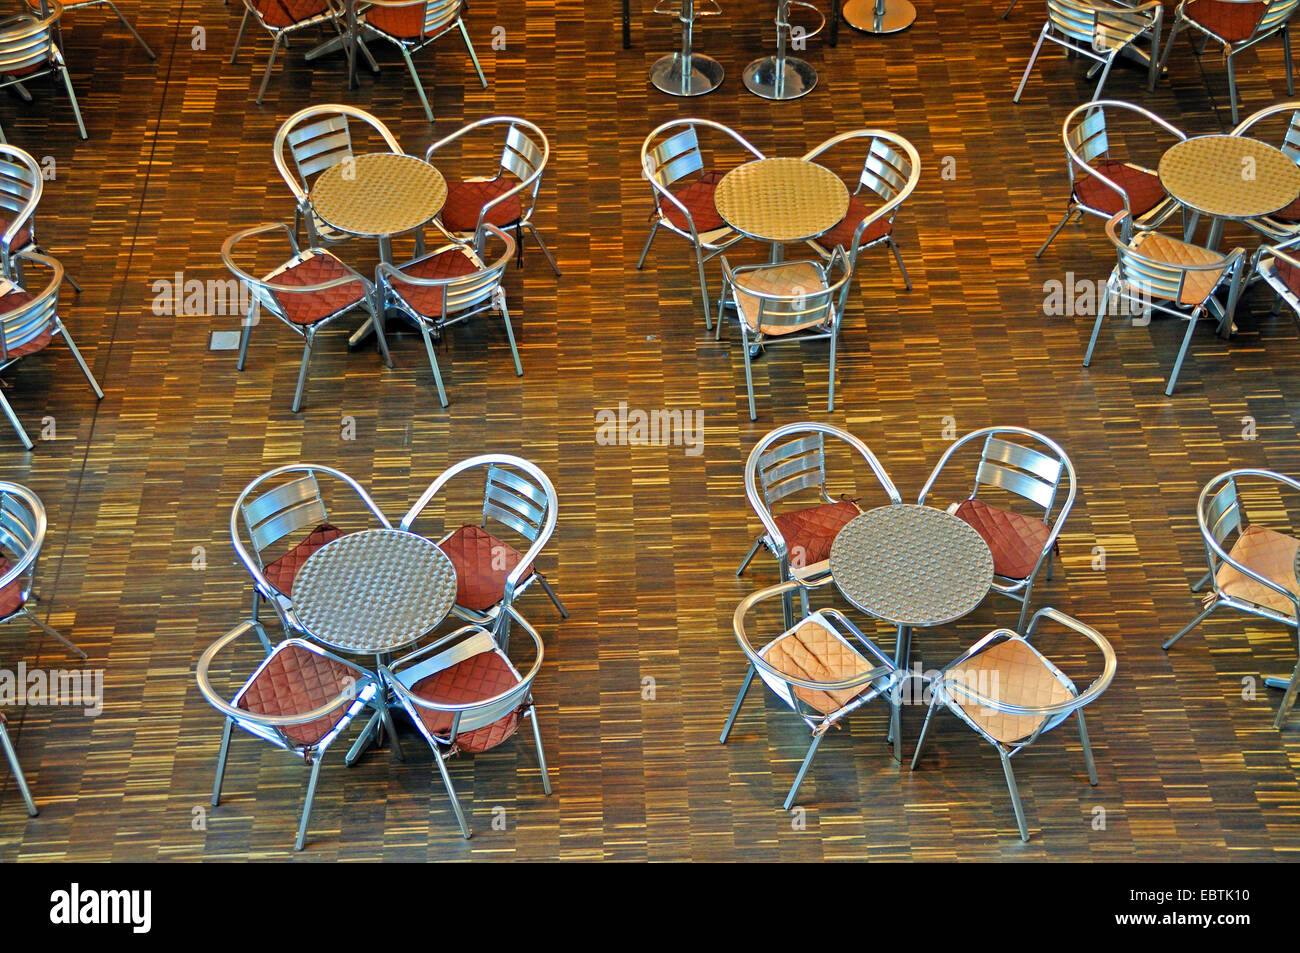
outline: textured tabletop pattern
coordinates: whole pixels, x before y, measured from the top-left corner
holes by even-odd
[[[981,537],[965,522],[942,511],[918,505],[890,505],[871,510],[848,523],[835,539],[830,558],[832,578],[847,600],[866,613],[893,624],[915,626],[939,625],[961,617],[977,606],[989,590],[993,577],[992,555]]]
[[[314,553],[299,570],[293,585],[293,600],[300,621],[317,640],[348,652],[378,654],[399,648],[436,627],[448,614],[458,591],[455,572],[450,560],[434,543],[418,535],[390,529],[374,529],[341,537]]]
[[[1300,196],[1300,168],[1280,150],[1259,141],[1243,137],[1217,135],[1192,138],[1177,144],[1164,153],[1157,168],[1161,184],[1176,200],[1213,217],[1238,219],[1270,214],[1283,208]]]
[[[849,192],[842,180],[831,171],[812,162],[787,157],[751,161],[728,172],[716,187],[714,201],[719,214],[730,226],[743,234],[760,240],[783,243],[796,242],[815,237],[835,227],[848,214]]]
[[[366,236],[389,236],[413,229],[428,222],[441,211],[447,195],[446,181],[438,170],[418,157],[381,153],[357,156],[353,163],[340,163],[322,173],[311,189],[310,201],[317,214],[330,225],[345,232]]]

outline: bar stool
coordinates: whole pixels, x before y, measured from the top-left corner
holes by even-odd
[[[720,63],[711,58],[694,52],[692,48],[693,27],[697,16],[712,16],[721,13],[720,7],[712,0],[704,0],[697,11],[695,0],[682,0],[675,8],[669,0],[661,0],[652,13],[677,17],[682,25],[682,43],[680,51],[660,58],[651,68],[650,81],[658,90],[670,95],[684,97],[699,96],[713,91],[722,83],[724,72]]]
[[[850,26],[859,31],[879,35],[898,32],[910,27],[916,18],[916,7],[908,0],[847,0],[842,9],[842,17]],[[1015,5],[1014,1],[1001,18],[1005,19]]]
[[[743,84],[753,93],[763,98],[773,100],[789,100],[802,97],[813,89],[817,81],[816,70],[803,59],[787,56],[786,50],[793,28],[788,19],[790,8],[796,6],[805,8],[816,13],[821,22],[813,31],[799,34],[800,39],[808,39],[820,33],[826,24],[826,19],[813,4],[799,0],[777,0],[777,51],[775,55],[761,58],[748,65],[743,72]]]

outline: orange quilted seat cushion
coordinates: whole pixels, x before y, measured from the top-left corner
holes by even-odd
[[[853,236],[858,225],[875,210],[870,207],[856,195],[851,195],[849,202],[849,207],[844,219],[828,232],[815,240],[825,248],[834,248],[837,244],[850,253],[853,249]],[[866,245],[892,232],[892,224],[885,217],[874,222],[865,229],[860,239],[860,245]]]
[[[289,643],[277,648],[264,667],[246,687],[236,707],[258,714],[280,716],[306,713],[323,705],[357,682],[363,673],[358,669],[318,654],[300,645]],[[306,724],[281,728],[282,732],[295,743],[305,746],[317,744],[344,716],[351,704],[345,702],[329,714]]]
[[[289,321],[303,326],[310,325],[363,303],[367,294],[366,286],[359,279],[348,283],[315,292],[274,292],[275,301],[280,305]],[[352,273],[339,259],[327,253],[318,252],[305,260],[294,265],[270,279],[271,283],[298,286],[311,286],[347,276]]]
[[[1300,540],[1265,528],[1250,526],[1243,531],[1228,553],[1233,559],[1262,576],[1277,583],[1290,592],[1300,595],[1300,585],[1297,581],[1294,565],[1295,556]],[[1295,607],[1291,600],[1245,575],[1226,563],[1220,567],[1216,577],[1217,585],[1227,594],[1274,610],[1289,616],[1294,616]]]
[[[808,621],[774,643],[766,650],[765,659],[775,669],[785,675],[821,682],[836,682],[868,672],[874,668],[868,661],[816,622]],[[793,688],[797,698],[826,715],[838,710],[871,687],[869,683],[856,689],[842,689],[829,692],[799,687]]]
[[[1217,252],[1187,243],[1153,231],[1148,231],[1137,236],[1131,246],[1144,256],[1159,262],[1182,267],[1190,265],[1214,265],[1225,261],[1224,256]],[[1225,269],[1220,267],[1211,269],[1187,271],[1183,282],[1179,303],[1186,306],[1198,305],[1204,302],[1213,292]],[[1160,292],[1154,287],[1147,287],[1147,291],[1154,297],[1168,298],[1168,294]]]
[[[253,6],[267,25],[275,28],[280,29],[325,13],[328,8],[327,0],[251,0]]]
[[[1156,174],[1116,160],[1103,160],[1093,164],[1095,168],[1117,184],[1127,192],[1132,211],[1135,216],[1141,216],[1163,201],[1167,195]],[[1075,180],[1074,195],[1080,203],[1111,215],[1117,214],[1124,209],[1123,198],[1111,186],[1094,176],[1085,175]]]
[[[464,525],[438,545],[451,561],[456,571],[458,586],[456,603],[462,607],[483,612],[500,602],[504,595],[507,576],[523,558],[517,550],[476,525]],[[532,567],[528,566],[521,576],[521,583],[531,575]]]
[[[1229,3],[1218,0],[1191,0],[1184,9],[1188,18],[1202,25],[1221,38],[1233,43],[1243,41],[1251,36],[1267,8],[1267,3]]]
[[[291,594],[293,582],[298,571],[310,556],[327,544],[345,535],[343,531],[328,523],[324,523],[317,527],[303,540],[282,556],[264,566],[263,573],[269,583],[278,591],[286,595]]]
[[[687,182],[679,182],[669,187],[669,191],[683,204],[690,213],[699,234],[727,227],[718,212],[714,200],[717,183],[721,180],[723,173],[712,171],[703,171],[697,179]],[[687,218],[675,204],[661,197],[658,205],[666,219],[676,227],[689,232]]]
[[[486,204],[514,188],[518,183],[503,177],[486,181],[461,181],[448,183],[447,197],[440,215],[444,227],[453,232],[470,232],[476,229],[480,213]],[[523,210],[519,195],[515,195],[493,207],[485,219],[487,223],[501,227],[511,225],[521,217]]]
[[[23,603],[21,595],[22,585],[22,579],[14,579],[0,591],[0,619],[7,618],[22,607]],[[0,575],[6,573],[13,567],[13,563],[5,556],[0,555]]]
[[[479,270],[478,266],[466,252],[458,248],[451,248],[400,268],[403,273],[414,277],[431,279],[448,278],[471,274]],[[442,286],[419,286],[392,279],[392,290],[416,312],[430,318],[442,317],[444,310],[444,290]]]
[[[980,535],[989,547],[993,560],[994,571],[997,575],[1012,579],[1024,579],[1033,571],[1051,531],[1044,521],[995,507],[977,499],[967,499],[957,509],[953,514],[971,525]]]
[[[417,682],[412,688],[412,694],[424,699],[445,704],[464,704],[489,699],[518,684],[520,679],[500,655],[493,651],[486,651],[473,656]],[[473,753],[485,751],[498,746],[517,731],[522,709],[517,709],[491,724],[458,735],[453,745],[455,749]],[[444,738],[449,734],[453,721],[453,713],[425,709],[414,706],[421,720],[431,733]]]
[[[1023,707],[1043,707],[1064,702],[1072,697],[1071,693],[1054,675],[1039,654],[1027,643],[1019,639],[1010,639],[997,644],[965,663],[961,675],[965,685],[996,702]],[[963,701],[962,696],[953,692],[953,700],[971,720],[998,741],[1010,744],[1028,736],[1045,721],[1045,717],[1007,714],[989,709],[973,701]]]
[[[785,541],[792,565],[807,566],[829,558],[832,545],[840,530],[861,512],[854,501],[837,501],[775,516],[774,520]],[[798,554],[802,554],[801,561],[797,563]]]

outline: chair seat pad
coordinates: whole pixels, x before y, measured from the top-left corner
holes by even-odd
[[[1268,5],[1262,2],[1250,3],[1230,3],[1219,0],[1190,0],[1183,11],[1186,18],[1200,25],[1221,38],[1231,43],[1244,41],[1251,36],[1266,10]]]
[[[1278,278],[1292,294],[1300,296],[1300,270],[1286,261],[1274,258],[1273,263],[1273,269]]]
[[[737,308],[751,330],[757,331],[761,299],[746,291],[752,291],[784,296],[812,295],[825,290],[827,285],[820,270],[811,262],[791,262],[736,274],[734,293]],[[829,313],[820,319],[791,325],[763,323],[761,330],[764,335],[779,336],[825,325],[829,318]]]
[[[444,227],[452,232],[472,232],[477,228],[479,216],[486,204],[514,188],[519,184],[503,176],[488,181],[458,181],[448,183],[446,200],[440,215]],[[523,211],[520,196],[516,194],[493,207],[484,220],[489,224],[502,228],[513,224],[521,218]]]
[[[455,20],[455,16],[449,17],[426,29],[425,17],[427,4],[417,2],[405,6],[393,7],[371,6],[358,19],[397,39],[418,43],[424,30],[424,37],[428,38],[436,35]]]
[[[296,574],[309,557],[325,545],[345,535],[343,531],[329,523],[323,523],[315,528],[307,537],[286,553],[263,567],[263,575],[276,590],[285,595],[290,595]]]
[[[477,611],[485,611],[500,602],[504,596],[507,577],[523,558],[517,550],[477,525],[464,525],[438,545],[451,561],[456,571],[458,586],[456,602],[461,607]],[[521,583],[530,577],[533,571],[530,564],[520,576]]]
[[[857,195],[850,195],[848,210],[844,218],[832,229],[814,240],[825,249],[832,249],[838,245],[850,253],[854,250],[853,243],[854,233],[860,223],[876,210],[870,207]],[[868,245],[891,233],[893,224],[886,215],[876,220],[865,228],[859,242],[859,247]]]
[[[954,515],[971,525],[985,541],[992,555],[995,574],[1010,579],[1020,580],[1028,577],[1040,558],[1050,533],[1050,528],[1044,521],[990,505],[978,499],[968,499],[959,505]]]
[[[1135,238],[1131,247],[1144,256],[1159,262],[1177,267],[1219,263],[1225,260],[1224,255],[1154,232],[1143,232]],[[1187,272],[1178,303],[1185,306],[1194,306],[1202,304],[1211,296],[1224,272],[1223,268]],[[1147,292],[1153,297],[1169,298],[1153,287],[1146,287]]]
[[[766,648],[763,658],[775,669],[785,675],[812,681],[831,683],[867,673],[874,667],[863,657],[821,625],[808,620],[791,633],[782,637]],[[868,683],[858,688],[829,691],[794,687],[794,693],[802,701],[817,711],[828,715],[842,708],[871,687]]]
[[[856,503],[851,501],[832,502],[774,516],[775,523],[786,543],[787,552],[792,563],[799,559],[799,566],[807,566],[829,558],[833,542],[843,527],[862,512]]]
[[[323,705],[339,695],[350,685],[354,685],[364,673],[359,669],[319,654],[293,642],[289,642],[277,647],[264,666],[247,685],[241,694],[237,707],[257,714],[283,716],[309,712]],[[332,712],[307,724],[284,727],[280,729],[292,741],[306,747],[313,746],[328,734],[347,714],[351,704],[343,702]]]
[[[1121,187],[1128,194],[1131,211],[1136,218],[1144,215],[1167,199],[1167,194],[1161,185],[1157,173],[1116,160],[1104,160],[1092,164],[1094,168]],[[1075,180],[1074,193],[1076,201],[1088,207],[1112,216],[1124,210],[1123,197],[1108,184],[1095,176],[1085,174]]]
[[[426,700],[446,704],[465,704],[492,698],[518,684],[521,678],[496,651],[486,651],[473,656],[416,682],[411,689],[412,694]],[[453,744],[454,749],[472,753],[486,751],[499,745],[516,733],[522,709],[516,709],[495,722],[458,735]],[[413,707],[429,732],[439,737],[446,737],[452,729],[453,713]]]
[[[361,280],[351,282],[320,291],[306,292],[275,292],[273,296],[290,322],[303,326],[308,326],[364,303],[368,290]],[[284,270],[267,279],[273,283],[298,286],[312,286],[347,276],[353,273],[341,260],[327,252],[315,251],[303,260],[292,264]]]
[[[696,180],[675,183],[667,189],[685,206],[694,222],[697,233],[701,235],[708,232],[728,227],[718,212],[714,200],[714,192],[724,173],[714,171],[702,171]],[[676,205],[664,198],[659,197],[659,209],[668,222],[677,228],[689,232],[690,227],[686,217]]]
[[[1264,218],[1273,219],[1286,224],[1295,224],[1300,223],[1300,197],[1298,197],[1282,209]]]
[[[252,5],[267,25],[276,29],[281,29],[325,14],[330,8],[326,0],[252,0]],[[34,3],[39,8],[39,0]]]
[[[1295,555],[1300,543],[1296,538],[1261,527],[1249,526],[1242,533],[1229,551],[1230,556],[1245,567],[1278,584],[1285,590],[1300,595],[1300,585],[1297,581],[1294,568]],[[1225,562],[1216,573],[1217,586],[1226,594],[1273,610],[1289,617],[1294,616],[1295,608],[1291,600],[1241,573]]]
[[[0,590],[0,619],[6,619],[23,607],[22,593],[22,578],[16,578]],[[0,554],[0,576],[12,569],[13,563],[6,557]]]
[[[28,245],[31,240],[31,232],[29,224],[25,224],[16,234],[10,247],[11,251],[17,251]],[[0,233],[7,229],[11,224],[13,220],[11,216],[0,215]]]
[[[1023,707],[1042,707],[1059,704],[1073,697],[1071,691],[1059,681],[1046,661],[1029,643],[1017,638],[998,643],[964,664],[961,675],[962,682],[982,694],[1001,703]],[[1047,718],[1040,716],[1016,715],[991,710],[952,691],[952,700],[971,721],[997,740],[1005,744],[1012,744],[1032,734]]]
[[[9,345],[7,352],[9,360],[31,355],[44,349],[53,340],[53,329],[48,325],[41,333],[17,345]],[[13,289],[0,298],[0,319],[20,310],[34,300],[35,296],[23,290]]]
[[[404,266],[400,269],[402,273],[419,278],[435,279],[452,278],[475,273],[480,268],[467,251],[458,247],[453,247]],[[422,316],[434,319],[444,317],[444,286],[419,286],[392,279],[391,286],[394,293],[411,308]]]

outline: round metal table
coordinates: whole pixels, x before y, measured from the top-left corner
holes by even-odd
[[[716,185],[714,200],[719,215],[731,228],[749,237],[773,244],[771,261],[782,261],[784,244],[814,238],[834,228],[848,214],[849,189],[834,172],[813,162],[795,158],[771,158],[748,162],[728,172]]]
[[[299,569],[291,588],[296,617],[314,639],[346,653],[375,655],[377,664],[382,664],[387,654],[412,643],[438,626],[452,609],[457,593],[457,577],[451,561],[434,542],[412,533],[391,529],[372,529],[340,537],[313,553]],[[376,696],[380,707],[348,754],[347,763],[352,764],[387,719],[385,693],[382,689]]]
[[[881,35],[899,32],[911,26],[917,15],[915,6],[908,0],[849,0],[842,6],[841,15],[843,20],[856,30],[870,34]]]

